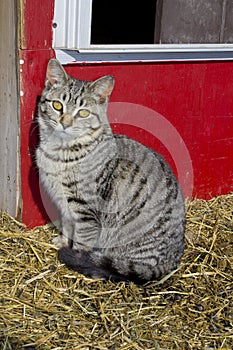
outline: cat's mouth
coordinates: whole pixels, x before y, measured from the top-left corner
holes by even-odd
[[[55,133],[57,137],[64,139],[75,139],[80,138],[86,135],[87,133],[86,131],[82,130],[74,130],[72,126],[69,126],[64,128],[63,124],[59,123],[58,123],[54,129],[54,133]]]
[[[74,137],[74,133],[71,130],[73,129],[70,127],[63,128],[65,127],[60,123],[58,123],[54,129],[54,132],[56,136],[64,139],[65,138],[72,138]]]

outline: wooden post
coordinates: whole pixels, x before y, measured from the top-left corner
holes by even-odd
[[[0,3],[0,210],[5,211],[15,217],[19,216],[19,200],[20,196],[19,165],[19,112],[18,105],[19,101],[18,90],[18,71],[17,48],[17,0],[1,0]]]

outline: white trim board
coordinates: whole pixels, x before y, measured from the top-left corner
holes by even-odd
[[[145,52],[101,52],[89,52],[91,51],[81,52],[75,50],[55,49],[56,57],[63,65],[78,63],[83,64],[100,63],[122,63],[133,62],[137,63],[144,62],[159,62],[166,61],[164,62],[175,61],[194,61],[217,60],[233,60],[233,49],[229,50],[200,51],[167,51]]]

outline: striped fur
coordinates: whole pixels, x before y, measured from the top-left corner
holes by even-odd
[[[113,135],[107,119],[106,111],[109,97],[113,88],[113,77],[107,76],[93,82],[80,81],[68,76],[57,60],[50,60],[47,70],[46,82],[39,107],[40,144],[36,153],[37,163],[41,182],[60,212],[62,233],[54,242],[60,248],[58,258],[71,268],[83,274],[97,278],[120,280],[146,281],[159,278],[176,268],[183,254],[184,244],[185,212],[181,190],[169,166],[161,156],[150,149],[125,136]]]

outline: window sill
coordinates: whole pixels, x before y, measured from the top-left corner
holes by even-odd
[[[185,45],[165,45],[159,48],[157,44],[150,47],[137,46],[139,47],[133,46],[131,49],[129,45],[119,47],[116,46],[108,47],[108,49],[96,46],[92,48],[80,50],[55,49],[57,59],[64,65],[78,63],[86,64],[97,63],[125,63],[130,62],[134,63],[147,62],[158,62],[165,61],[163,62],[178,61],[194,61],[217,60],[233,60],[233,45],[189,45],[191,46]]]

